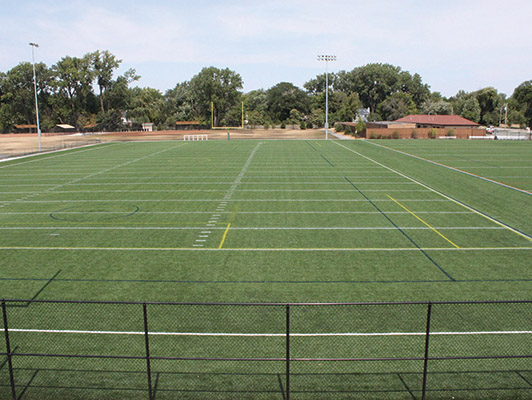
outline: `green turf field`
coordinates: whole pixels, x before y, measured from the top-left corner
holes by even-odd
[[[21,299],[239,303],[532,300],[532,146],[531,142],[417,141],[262,141],[116,143],[32,157],[0,163],[0,298]],[[423,357],[426,305],[394,306],[293,306],[293,330],[297,334],[364,333],[358,336],[294,336],[294,358]],[[273,336],[247,337],[153,336],[152,343],[154,356],[284,358],[284,306],[209,306],[175,307],[150,305],[150,329],[156,332],[267,333]],[[141,305],[53,305],[46,303],[20,303],[8,309],[9,319],[13,342],[19,352],[42,353],[47,343],[59,353],[143,355],[143,335],[92,335],[80,331],[143,332]],[[63,359],[19,357],[15,366],[24,398],[62,398],[145,397],[145,360],[70,360],[66,366]],[[300,398],[333,398],[419,398],[421,360],[365,363],[300,361],[293,365],[292,393]],[[283,363],[183,362],[155,360],[157,398],[249,398],[284,398]],[[512,331],[512,335],[487,335],[434,336],[431,355],[474,356],[524,354],[530,346],[530,304],[500,306],[460,305],[435,307],[433,331],[440,332]],[[530,398],[532,387],[532,367],[521,359],[479,362],[431,361],[430,398],[448,398],[458,392],[462,398],[483,398]],[[10,393],[4,360],[1,371],[2,390]],[[50,330],[74,330],[78,333],[50,335]],[[393,332],[414,333],[409,336],[373,336]],[[99,391],[110,384],[116,391]]]
[[[23,159],[0,164],[0,250],[3,262],[0,278],[1,297],[91,300],[228,302],[314,302],[529,299],[532,287],[532,142],[404,141],[245,141],[134,143],[114,144]],[[389,150],[393,148],[493,179],[529,192],[522,192]]]

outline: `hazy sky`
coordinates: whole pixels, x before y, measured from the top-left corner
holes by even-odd
[[[245,91],[270,87],[284,80],[300,86],[325,70],[325,64],[316,60],[317,54],[334,54],[338,61],[329,64],[329,71],[348,70],[370,63],[390,63],[412,73],[419,73],[432,90],[452,97],[458,90],[473,91],[490,85],[509,96],[520,83],[532,79],[532,1],[528,0],[395,0],[261,0],[153,0],[149,1],[121,0],[0,0],[0,71],[5,72],[23,61],[31,61],[30,42],[37,42],[36,59],[50,66],[66,55],[78,57],[95,50],[108,50],[123,61],[120,72],[133,67],[142,78],[137,85],[152,87],[163,91],[191,78],[206,66],[227,67],[239,73],[243,78]]]

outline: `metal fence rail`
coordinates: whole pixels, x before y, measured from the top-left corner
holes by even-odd
[[[482,302],[432,302],[312,304],[245,303],[180,303],[14,300],[2,300],[2,327],[4,339],[0,342],[0,398],[22,399],[117,398],[161,399],[170,398],[251,398],[264,399],[363,398],[432,399],[457,397],[478,398],[532,398],[532,301]]]

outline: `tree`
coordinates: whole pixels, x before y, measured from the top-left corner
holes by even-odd
[[[453,112],[453,104],[442,99],[434,101],[433,99],[427,99],[422,105],[421,110],[423,114],[442,115],[451,115]]]
[[[0,117],[1,130],[11,129],[14,124],[36,124],[35,107],[35,102],[33,80],[33,68],[31,63],[25,62],[13,68],[5,74],[1,74],[0,79],[0,106],[2,110]],[[42,125],[46,127],[50,124],[49,117],[51,112],[49,107],[50,87],[50,72],[46,65],[42,63],[35,64],[38,98],[40,109],[40,116],[46,117],[41,119]]]
[[[91,54],[94,71],[93,72],[99,88],[100,103],[101,113],[106,113],[104,98],[107,90],[111,87],[112,83],[113,71],[118,68],[122,61],[117,59],[116,57],[107,50],[103,51],[98,50]]]
[[[379,105],[377,110],[381,117],[385,120],[393,121],[408,115],[417,113],[417,107],[410,94],[406,93],[394,93],[388,97],[381,103]]]
[[[294,109],[305,115],[310,111],[310,104],[309,99],[305,92],[292,84],[287,82],[282,82],[269,89],[266,93],[267,110],[272,120],[280,122],[285,121],[290,117],[291,110]]]
[[[93,55],[89,53],[81,58],[67,56],[63,58],[56,64],[52,68],[55,79],[55,86],[60,97],[62,97],[69,107],[69,112],[59,114],[62,120],[61,116],[67,118],[69,122],[79,128],[80,124],[79,119],[82,114],[88,114],[96,112],[91,106],[91,100],[95,99],[92,89],[92,83],[94,79],[94,72],[92,68]]]
[[[487,87],[472,93],[472,94],[477,100],[480,107],[480,123],[487,126],[492,125],[498,125],[500,117],[500,113],[505,101],[505,96],[498,93],[496,89],[492,87]]]
[[[456,114],[461,116],[474,122],[479,122],[481,117],[481,109],[477,99],[473,95],[460,91],[454,99],[453,103],[454,105],[454,110]]]
[[[138,128],[143,123],[151,122],[157,126],[165,122],[164,114],[165,106],[164,98],[161,92],[152,88],[140,88],[136,87],[130,90],[131,94],[131,103],[128,112],[128,116]]]
[[[201,72],[193,77],[190,82],[190,100],[193,112],[199,120],[206,122],[211,120],[211,102],[213,105],[213,112],[214,126],[217,126],[219,123],[234,106],[240,103],[243,84],[241,76],[228,68],[224,69],[219,69],[215,67],[202,68]]]
[[[524,82],[517,87],[514,91],[512,97],[522,108],[524,116],[527,126],[532,127],[532,80]]]

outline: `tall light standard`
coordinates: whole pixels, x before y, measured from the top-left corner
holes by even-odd
[[[37,92],[36,79],[35,64],[34,53],[34,49],[40,46],[36,43],[29,43],[29,44],[32,48],[32,54],[33,76],[34,88],[35,98],[36,118],[38,134],[38,147],[39,153],[41,150],[41,132],[39,118],[38,101]]]
[[[328,120],[328,86],[329,88],[328,81],[328,62],[331,61],[336,61],[336,56],[332,55],[318,55],[317,57],[318,61],[325,61],[326,65],[326,106],[325,127],[326,139],[328,139],[328,127],[329,129]]]

